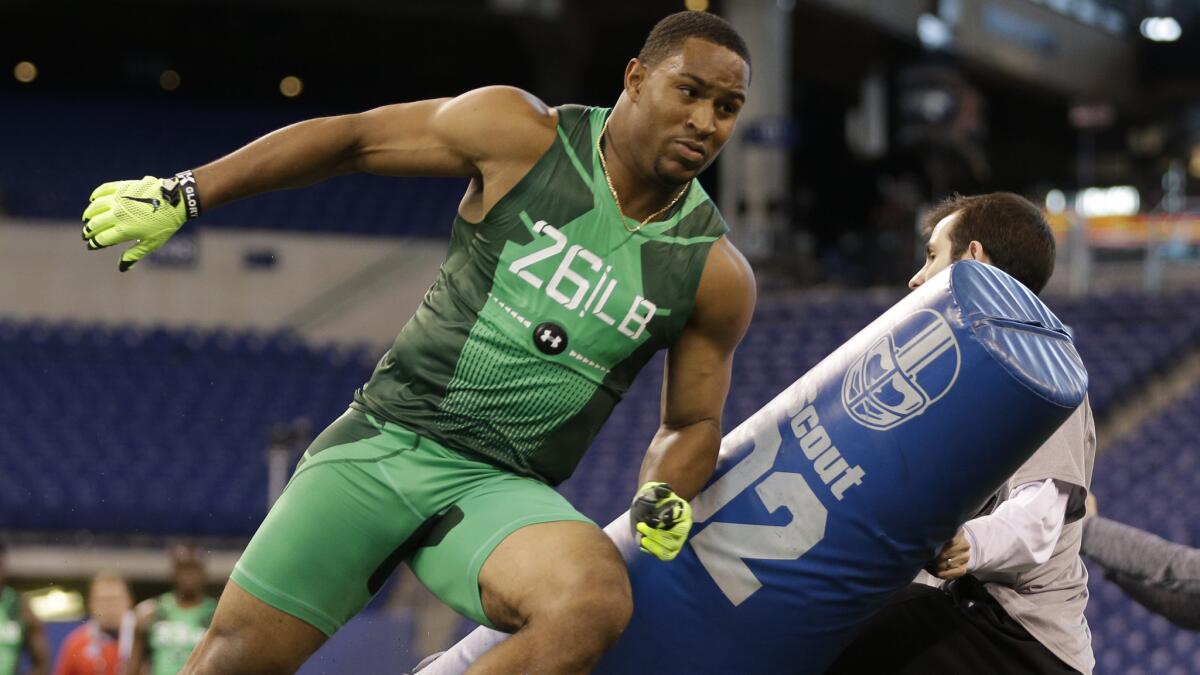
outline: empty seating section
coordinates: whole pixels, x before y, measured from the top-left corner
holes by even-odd
[[[265,513],[266,473],[264,454],[271,424],[305,416],[322,426],[345,409],[349,394],[362,383],[376,355],[358,349],[310,348],[287,334],[265,335],[72,325],[17,324],[0,321],[0,518],[7,528],[241,535],[252,532]]]
[[[1090,376],[1089,394],[1096,413],[1102,416],[1138,390],[1147,376],[1164,373],[1174,365],[1176,359],[1200,346],[1200,312],[1196,311],[1200,292],[1193,290],[1163,297],[1149,297],[1134,291],[1090,296],[1084,299],[1067,301],[1050,300],[1048,304],[1075,330],[1077,344]]]
[[[1196,477],[1200,470],[1200,388],[1195,389],[1099,459],[1095,468],[1093,487],[1103,515],[1184,544],[1200,548],[1200,501],[1196,497]],[[1200,672],[1200,639],[1196,633],[1179,628],[1130,601],[1116,585],[1103,579],[1102,570],[1092,565],[1089,587],[1092,593],[1087,613],[1093,636],[1098,673],[1132,673],[1180,675]]]
[[[301,109],[287,116],[276,108],[260,109],[222,104],[173,103],[151,97],[142,101],[96,97],[82,116],[75,100],[0,94],[5,123],[0,126],[0,215],[28,218],[79,219],[91,190],[104,181],[168,175],[209,162],[270,131],[310,117],[339,112]],[[299,190],[265,195],[216,210],[197,222],[196,226],[418,236],[446,236],[466,182],[458,179],[402,179],[354,174]]]

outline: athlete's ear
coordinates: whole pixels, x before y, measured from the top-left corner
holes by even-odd
[[[636,58],[632,58],[627,65],[624,78],[624,87],[625,91],[631,100],[636,101],[640,95],[641,89],[646,80],[647,70],[645,66]]]
[[[991,264],[991,260],[983,246],[978,240],[973,240],[968,244],[967,251],[968,259],[976,260],[987,264]]]

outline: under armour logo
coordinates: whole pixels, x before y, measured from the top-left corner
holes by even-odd
[[[534,331],[534,344],[541,352],[551,355],[561,354],[566,348],[568,339],[565,330],[560,326],[551,322],[545,322],[537,326]]]

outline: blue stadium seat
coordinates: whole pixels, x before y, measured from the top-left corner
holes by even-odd
[[[7,386],[0,389],[0,515],[7,527],[36,530],[85,529],[100,531],[242,535],[252,532],[265,513],[265,465],[262,459],[271,424],[306,416],[319,426],[342,412],[353,390],[365,380],[375,359],[363,348],[313,349],[288,334],[263,335],[162,329],[114,329],[85,324],[6,323],[0,323],[0,374]]]
[[[295,108],[290,112],[241,105],[180,103],[158,97],[142,99],[94,99],[86,118],[79,117],[75,101],[50,95],[22,93],[3,95],[5,122],[0,128],[0,213],[28,218],[78,219],[92,190],[102,182],[153,175],[166,176],[183,169],[199,166],[272,130],[303,119],[341,111]],[[196,226],[418,236],[445,236],[466,184],[460,179],[403,179],[358,175],[342,177],[305,189],[267,195],[228,206],[205,216]]]
[[[1160,415],[1146,422],[1139,430],[1097,460],[1092,490],[1098,495],[1102,512],[1107,516],[1184,544],[1200,547],[1200,505],[1194,497],[1194,487],[1200,453],[1200,423],[1195,412],[1200,409],[1200,387],[1189,393]],[[1200,645],[1195,634],[1177,627],[1139,607],[1092,565],[1089,585],[1092,593],[1087,612],[1101,672],[1200,673]]]

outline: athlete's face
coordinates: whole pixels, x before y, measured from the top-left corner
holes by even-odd
[[[989,265],[993,263],[980,242],[975,240],[970,241],[960,255],[952,256],[953,245],[951,239],[952,233],[960,218],[961,211],[955,211],[937,223],[931,233],[930,239],[926,246],[926,260],[924,265],[909,281],[909,289],[915,289],[955,262],[963,260],[975,260]]]
[[[740,111],[745,101],[750,72],[748,64],[733,51],[702,39],[688,38],[677,52],[648,68],[634,60],[627,71],[626,84],[634,104],[638,151],[644,153],[643,160],[661,181],[675,186],[689,181],[710,165],[733,132]]]
[[[203,593],[206,582],[206,576],[203,567],[197,563],[176,564],[174,571],[174,585],[177,592],[188,597],[196,597]]]
[[[120,627],[124,614],[131,609],[132,605],[131,597],[125,584],[120,581],[107,579],[94,582],[90,590],[88,602],[90,613],[102,630],[109,632],[116,632]]]
[[[952,229],[960,214],[956,212],[947,216],[936,224],[926,245],[926,256],[924,265],[910,280],[908,284],[910,289],[915,289],[921,285],[954,262],[951,258],[952,243],[950,237]]]

